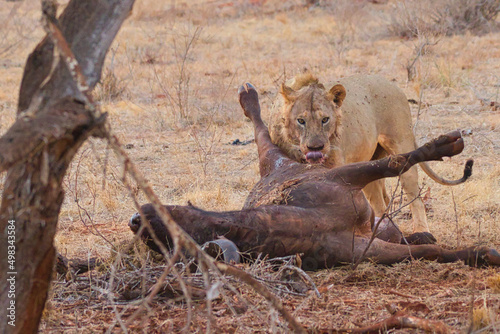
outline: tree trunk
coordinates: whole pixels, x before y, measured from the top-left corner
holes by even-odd
[[[96,128],[102,127],[106,117],[97,114],[86,103],[88,96],[80,90],[65,62],[60,58],[52,71],[54,59],[54,43],[46,36],[29,57],[26,64],[20,91],[17,119],[14,124],[0,140],[0,172],[7,171],[0,210],[0,288],[0,333],[36,333],[45,303],[52,273],[55,254],[53,243],[60,209],[64,196],[62,182],[66,171],[78,149]],[[77,60],[86,79],[89,93],[99,80],[105,56],[122,23],[131,11],[134,0],[72,0],[66,8],[59,21],[61,31]]]

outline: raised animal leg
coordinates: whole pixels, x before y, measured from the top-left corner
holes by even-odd
[[[296,162],[290,159],[282,153],[278,146],[274,145],[271,140],[267,126],[263,122],[261,118],[260,106],[257,92],[251,84],[247,83],[238,89],[240,105],[244,111],[245,116],[252,120],[254,125],[255,139],[258,149],[260,173],[261,177],[265,177],[271,172],[276,169]]]
[[[464,149],[464,144],[459,131],[455,131],[439,137],[413,151],[403,154],[394,155],[378,160],[351,164],[332,169],[326,173],[328,179],[343,183],[359,189],[365,187],[368,183],[388,177],[393,177],[398,176],[407,171],[414,165],[422,161],[442,160],[442,157],[446,156],[450,157],[459,154]],[[465,180],[471,176],[473,160],[469,160],[466,164],[463,179]]]

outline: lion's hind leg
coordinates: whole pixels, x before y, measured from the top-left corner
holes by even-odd
[[[410,209],[412,214],[413,232],[419,234],[424,234],[429,235],[426,237],[418,237],[418,243],[435,243],[435,238],[428,232],[430,232],[423,202],[420,196],[420,188],[418,182],[418,171],[415,165],[404,174],[400,175],[401,185],[407,199],[410,203]],[[407,136],[401,135],[397,138],[381,135],[379,137],[379,145],[390,155],[400,154],[412,151],[415,149],[415,140],[413,134],[407,134]]]
[[[374,211],[376,216],[381,217],[384,213],[389,203],[389,198],[386,192],[385,184],[385,180],[381,179],[370,183],[363,188],[363,192],[368,200]]]

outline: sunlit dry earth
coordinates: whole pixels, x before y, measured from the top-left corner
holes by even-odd
[[[413,63],[424,37],[403,39],[390,32],[391,23],[398,14],[398,0],[379,5],[368,1],[339,1],[306,8],[305,1],[164,1],[138,0],[131,16],[124,24],[109,53],[100,86],[96,88],[95,96],[102,109],[108,113],[111,127],[164,204],[193,204],[207,210],[235,210],[240,208],[253,185],[259,179],[255,144],[231,145],[234,140],[253,140],[253,131],[238,105],[236,90],[242,82],[252,82],[259,90],[265,120],[269,119],[270,107],[282,82],[307,69],[315,73],[322,82],[332,82],[341,77],[356,74],[379,74],[394,82],[409,98],[423,103],[411,105],[417,141],[421,144],[441,134],[458,128],[469,131],[464,152],[460,155],[431,165],[439,174],[449,178],[458,178],[468,157],[475,160],[472,178],[464,184],[453,187],[439,186],[420,171],[420,184],[425,194],[429,224],[440,245],[450,248],[484,244],[500,249],[500,130],[500,34],[493,24],[489,32],[479,35],[469,32],[453,36],[428,37],[429,44],[415,62],[412,82],[408,80],[407,65]],[[384,305],[393,304],[421,318],[443,321],[457,331],[466,331],[471,325],[472,311],[485,309],[492,330],[499,330],[500,292],[491,282],[500,273],[499,269],[473,269],[460,264],[440,264],[416,261],[389,267],[364,264],[354,274],[347,268],[309,273],[321,294],[320,298],[310,291],[306,297],[282,293],[283,302],[308,329],[345,328],[375,323],[390,316]],[[109,258],[111,246],[132,238],[126,222],[136,210],[129,193],[137,195],[141,204],[147,201],[131,181],[130,193],[123,181],[123,166],[101,140],[92,139],[79,151],[65,180],[66,198],[61,211],[56,246],[68,258]],[[39,21],[38,1],[3,2],[0,9],[0,133],[4,133],[14,121],[19,87],[25,58],[43,36]],[[62,277],[54,286],[42,325],[42,332],[101,332],[110,327],[120,332],[116,311],[125,319],[135,311],[137,304],[122,303],[114,306],[100,293],[77,289],[77,283],[66,283]],[[286,323],[258,296],[243,284],[234,282],[238,289],[257,309],[232,315],[223,299],[213,301],[212,329],[219,332],[287,332]],[[186,324],[187,308],[181,297],[179,302],[156,300],[148,312],[127,327],[133,332],[157,332],[180,331]],[[196,300],[193,305],[193,322],[188,331],[205,331],[207,327],[206,302]],[[402,230],[407,233],[413,228],[405,208],[396,218]],[[82,277],[102,277],[101,271]],[[393,190],[397,183],[392,179],[387,185]]]

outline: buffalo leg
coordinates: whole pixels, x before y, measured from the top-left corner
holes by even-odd
[[[411,258],[435,261],[443,263],[459,261],[463,261],[467,264],[473,266],[481,266],[485,265],[496,266],[500,266],[500,255],[496,250],[486,247],[471,247],[466,249],[455,251],[444,249],[436,245],[406,245],[391,243],[378,239],[374,239],[371,244],[369,238],[355,237],[353,242],[351,233],[345,231],[337,233],[331,232],[311,235],[308,240],[312,245],[309,249],[305,249],[302,261],[304,269],[309,270],[313,270],[332,266],[332,265],[353,263],[359,260],[374,262],[387,265],[402,262]]]
[[[351,164],[333,169],[327,173],[327,178],[359,188],[363,188],[369,183],[383,178],[398,176],[407,171],[414,165],[423,161],[442,160],[442,157],[450,157],[459,154],[464,149],[464,144],[459,131],[455,131],[439,137],[411,152],[403,154],[394,155],[378,160]],[[469,160],[466,164],[462,180],[466,180],[471,174],[473,161]]]
[[[467,264],[473,266],[491,265],[496,266],[500,266],[500,255],[496,250],[486,247],[472,247],[455,251],[444,249],[436,245],[406,245],[390,243],[378,239],[374,239],[365,255],[365,260],[368,260],[387,265],[400,262],[410,258],[431,260],[443,263],[459,261],[463,261]],[[364,238],[355,238],[354,255],[354,259],[359,259],[362,255],[368,244],[368,239]]]
[[[279,148],[272,143],[267,126],[264,123],[261,118],[260,106],[257,92],[251,84],[247,83],[238,89],[239,98],[240,104],[246,117],[247,117],[253,122],[255,134],[255,140],[258,147],[260,173],[261,177],[265,177],[274,170],[281,167],[295,163],[295,162],[283,154]]]

